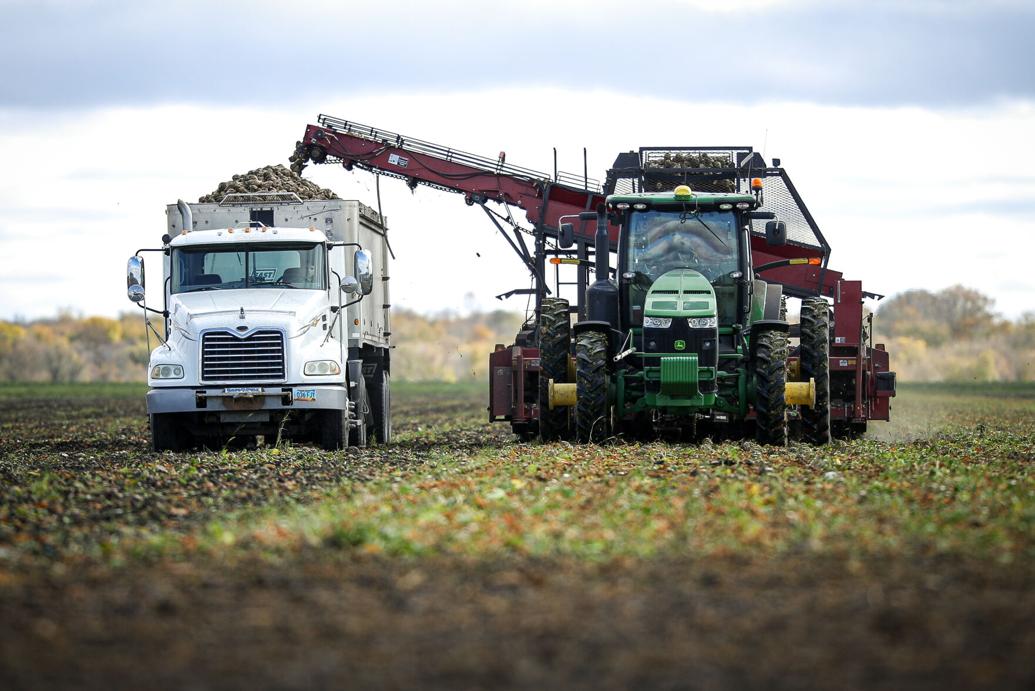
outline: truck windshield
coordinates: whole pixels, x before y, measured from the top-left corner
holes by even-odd
[[[736,220],[732,211],[647,211],[631,213],[628,231],[628,271],[641,273],[653,282],[670,270],[685,268],[696,270],[713,282],[738,269],[738,252]]]
[[[326,289],[325,252],[321,244],[266,245],[259,246],[203,246],[173,249],[171,260],[172,269],[171,282],[171,293],[182,293],[206,290],[266,288]]]

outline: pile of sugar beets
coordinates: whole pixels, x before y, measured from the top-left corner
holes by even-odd
[[[732,166],[728,155],[712,155],[701,153],[666,152],[663,157],[649,159],[644,162],[646,191],[668,191],[672,189],[672,177],[683,173],[685,169],[727,168]],[[733,192],[735,188],[734,181],[727,179],[712,179],[697,181],[692,187],[701,191],[720,192]],[[663,171],[666,169],[674,169],[670,175],[652,176],[651,170]],[[686,171],[692,176],[692,172]]]
[[[227,194],[242,194],[247,195],[265,192],[282,192],[293,193],[303,200],[327,200],[340,198],[331,190],[324,188],[299,176],[283,165],[278,164],[258,168],[245,173],[232,176],[231,180],[221,182],[213,192],[199,198],[200,203],[219,203]],[[240,201],[248,201],[248,198],[236,197]]]

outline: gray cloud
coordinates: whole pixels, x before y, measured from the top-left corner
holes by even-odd
[[[634,13],[589,4],[562,10],[541,2],[500,9],[493,3],[475,3],[473,7],[428,3],[370,8],[315,2],[273,7],[263,3],[33,3],[7,5],[0,33],[0,106],[19,108],[71,108],[165,102],[195,102],[258,106],[323,96],[330,98],[385,89],[439,90],[534,85],[608,89],[688,100],[751,102],[778,99],[857,105],[916,105],[971,107],[1002,99],[1034,99],[1035,9],[1020,3],[889,3],[776,5],[757,11],[706,13],[692,5],[641,3]],[[586,117],[593,117],[593,108],[607,105],[586,103]],[[516,104],[526,108],[546,108],[554,104]]]

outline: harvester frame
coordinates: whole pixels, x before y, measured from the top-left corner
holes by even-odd
[[[493,159],[321,114],[317,125],[309,125],[291,160],[297,173],[308,163],[334,163],[404,180],[412,190],[420,185],[462,194],[468,205],[480,205],[531,274],[532,286],[497,295],[500,299],[517,294],[535,297],[535,313],[510,346],[498,345],[490,357],[489,420],[509,422],[516,433],[527,438],[540,432],[540,417],[551,401],[552,378],[544,377],[540,346],[544,302],[561,291],[560,266],[574,265],[576,294],[586,296],[592,272],[598,281],[614,275],[607,257],[618,248],[619,228],[614,210],[605,210],[607,199],[617,194],[637,194],[691,184],[695,190],[755,193],[758,201],[754,218],[761,222],[780,216],[787,228],[785,241],[774,246],[761,225],[751,224],[749,236],[752,265],[781,290],[771,291],[769,312],[774,308],[773,295],[829,300],[830,421],[836,435],[863,432],[869,419],[889,420],[889,398],[895,394],[895,380],[882,344],[872,344],[872,317],[864,318],[863,297],[881,298],[828,266],[831,248],[778,159],[770,166],[750,147],[646,147],[619,155],[601,187],[584,172],[581,176],[554,171],[553,175],[509,164],[504,153]],[[577,318],[575,330],[589,320],[588,299],[569,309]],[[511,212],[511,207],[522,208],[532,229],[523,228]],[[547,273],[551,263],[556,266],[552,292]],[[487,207],[489,201],[504,205],[505,214]],[[791,372],[801,368],[795,356],[788,359]],[[607,253],[598,253],[606,237]]]

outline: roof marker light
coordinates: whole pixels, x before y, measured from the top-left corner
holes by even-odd
[[[738,202],[736,205],[737,209],[748,209],[751,205],[750,203],[746,202]]]
[[[620,202],[615,205],[615,208],[619,210],[625,210],[629,208],[630,206],[628,203],[624,202]]]
[[[734,206],[730,203],[721,203],[718,208],[721,210],[731,210]]]
[[[632,207],[636,210],[646,210],[649,206],[645,203],[640,202],[642,203],[635,203]]]

